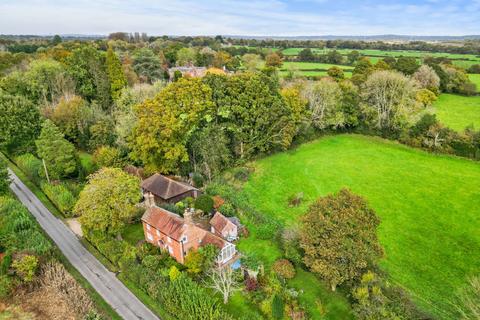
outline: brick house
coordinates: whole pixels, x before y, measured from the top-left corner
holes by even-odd
[[[178,202],[188,197],[196,198],[201,193],[198,189],[186,183],[180,182],[157,173],[142,181],[141,186],[142,191],[144,195],[148,194],[152,194],[154,198],[156,204],[169,203],[173,204]]]
[[[223,215],[219,212],[216,212],[212,219],[210,220],[211,232],[227,240],[232,241],[238,238],[238,226],[235,224],[228,218]]]
[[[190,250],[196,250],[201,247],[210,244],[216,246],[220,251],[217,260],[218,265],[223,265],[231,261],[236,256],[236,249],[235,245],[208,231],[203,229],[195,224],[193,220],[193,213],[187,209],[183,218],[176,214],[155,205],[152,196],[148,195],[146,201],[147,205],[147,209],[142,218],[142,222],[146,241],[168,251],[170,255],[180,263],[184,263],[185,257]]]

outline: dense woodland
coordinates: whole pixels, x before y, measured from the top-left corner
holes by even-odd
[[[390,283],[378,264],[384,253],[375,233],[380,221],[365,200],[346,189],[320,199],[311,205],[296,229],[284,228],[281,222],[265,216],[236,195],[235,189],[249,178],[248,161],[270,154],[287,150],[323,135],[348,132],[379,136],[433,152],[452,154],[478,160],[480,156],[480,131],[470,128],[457,132],[441,124],[429,110],[442,91],[469,96],[477,94],[477,88],[469,79],[466,71],[445,58],[386,58],[374,63],[354,50],[366,48],[416,50],[479,54],[479,44],[473,41],[460,46],[447,46],[418,42],[395,44],[342,41],[257,41],[241,39],[149,37],[145,34],[114,33],[105,39],[87,41],[65,40],[57,36],[51,39],[3,40],[4,51],[0,51],[0,148],[54,203],[65,216],[79,216],[85,237],[125,279],[150,296],[167,314],[186,319],[229,319],[240,318],[210,292],[218,292],[226,303],[236,290],[244,292],[242,303],[254,304],[256,312],[245,317],[308,319],[313,313],[298,297],[300,293],[287,284],[299,268],[314,273],[334,291],[339,288],[346,296],[357,319],[428,319],[432,317],[416,307],[406,292]],[[205,190],[208,200],[188,201],[168,208],[180,214],[185,206],[193,206],[207,213],[213,209],[213,198],[220,195],[224,201],[220,208],[224,214],[261,225],[258,238],[279,242],[284,257],[269,265],[249,252],[243,252],[242,264],[251,271],[248,275],[218,273],[213,267],[214,249],[210,248],[189,254],[186,265],[179,265],[166,254],[146,244],[137,245],[126,240],[125,231],[142,216],[136,205],[141,199],[138,179],[156,172],[180,176]],[[271,48],[306,47],[294,59],[352,65],[353,73],[349,80],[338,66],[330,68],[327,76],[313,80],[292,74],[280,78],[278,70],[286,58]],[[28,275],[49,273],[36,270],[40,253],[18,257],[13,252],[30,250],[19,247],[11,251],[0,230],[0,248],[14,258],[12,262],[4,258],[0,269],[1,281],[11,283],[6,270],[12,270],[26,283]],[[183,77],[178,73],[171,79],[167,69],[176,66],[205,66],[207,75],[197,78]],[[332,50],[325,54],[315,54],[309,48],[352,48],[347,58]],[[0,214],[5,206],[17,206],[10,200],[0,198]],[[219,278],[232,283],[228,290],[218,284]],[[291,198],[292,207],[301,202],[302,195]],[[27,230],[20,222],[15,232]]]

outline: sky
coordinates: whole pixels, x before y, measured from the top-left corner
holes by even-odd
[[[391,34],[412,35],[465,35],[480,34],[480,0],[433,0],[415,1],[411,0],[383,1],[360,0],[356,1],[336,0],[196,0],[22,0],[0,0],[0,34],[37,34],[42,35],[65,34],[86,34],[105,35],[115,31],[134,32],[145,32],[150,35],[238,35],[261,36],[366,35]]]

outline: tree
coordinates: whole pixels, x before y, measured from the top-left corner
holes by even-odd
[[[57,179],[70,176],[76,172],[77,168],[77,160],[74,146],[64,138],[64,136],[56,126],[48,119],[44,121],[40,135],[35,142],[37,149],[37,154],[45,163],[49,177],[53,179]]]
[[[82,148],[86,148],[88,143],[89,135],[89,129],[93,121],[94,114],[87,102],[79,96],[73,95],[69,95],[61,98],[57,103],[45,108],[43,111],[44,116],[53,121],[58,128],[64,133],[67,139]]]
[[[376,265],[377,261],[382,257],[383,251],[378,241],[376,230],[380,222],[374,211],[369,208],[365,200],[346,189],[342,189],[336,194],[320,198],[310,206],[307,213],[302,219],[300,238],[300,245],[305,250],[304,262],[310,269],[326,280],[334,291],[338,285],[350,280],[358,278],[368,268]]]
[[[8,168],[7,163],[2,159],[0,159],[0,196],[8,193],[9,189],[10,181],[10,179],[7,168]]]
[[[416,92],[416,82],[399,73],[391,71],[377,71],[370,76],[364,84],[362,92],[363,108],[363,112],[366,118],[375,128],[383,130],[397,130],[407,124],[413,114],[417,111],[415,98]]]
[[[194,169],[201,172],[211,181],[214,176],[220,173],[223,169],[227,168],[232,161],[232,157],[230,149],[228,148],[229,140],[225,133],[224,127],[208,125],[198,132],[192,137],[191,148],[191,159]],[[210,142],[215,141],[215,144]]]
[[[197,276],[201,273],[203,272],[203,262],[204,260],[202,254],[197,250],[192,249],[186,254],[184,264],[187,269],[187,272],[195,276]]]
[[[262,62],[260,55],[248,53],[242,56],[242,63],[245,68],[250,71],[253,71],[257,70],[260,66]]]
[[[336,80],[340,80],[344,79],[344,73],[342,69],[336,66],[333,66],[327,70],[327,74],[331,77]]]
[[[191,48],[181,48],[181,49],[177,51],[176,56],[177,54],[176,62],[177,66],[184,66],[193,65],[195,61],[196,57],[196,53],[195,49]]]
[[[407,75],[411,75],[415,73],[417,71],[420,66],[419,66],[415,57],[399,57],[396,62],[393,68]]]
[[[74,208],[74,212],[80,216],[79,220],[86,236],[93,240],[98,236],[103,237],[108,236],[118,236],[122,230],[126,222],[136,214],[137,210],[136,206],[141,198],[141,193],[139,187],[140,182],[137,177],[132,176],[118,168],[102,168],[88,178],[88,183],[79,195],[79,199]]]
[[[177,172],[180,165],[189,160],[186,145],[195,129],[202,121],[207,121],[212,118],[213,104],[211,98],[211,89],[198,78],[182,79],[176,82],[172,83],[159,93],[154,99],[146,101],[135,108],[138,118],[137,124],[133,130],[132,153],[134,158],[142,161],[145,165],[147,170],[152,172],[159,171],[166,173]]]
[[[52,45],[55,45],[53,46],[60,44],[62,42],[62,38],[58,35],[55,35],[52,39]]]
[[[134,70],[143,82],[147,82],[152,83],[163,78],[163,71],[161,61],[159,57],[155,55],[153,51],[147,48],[142,48],[134,52],[133,57],[133,66]]]
[[[293,265],[289,260],[285,259],[280,259],[276,261],[275,262],[272,267],[272,270],[283,279],[290,279],[294,278],[296,273],[295,269]]]
[[[277,52],[272,52],[265,57],[265,65],[269,67],[279,68],[281,67],[283,62],[281,57],[280,56]]]
[[[203,211],[203,212],[208,214],[208,213],[212,212],[214,206],[214,202],[212,198],[209,196],[205,194],[203,195],[201,195],[195,199],[195,205],[194,203],[195,209],[197,209]]]
[[[354,51],[350,51],[347,55],[348,63],[352,65],[358,60],[361,56],[360,52],[356,50],[352,50]]]
[[[343,127],[345,120],[341,111],[341,99],[342,93],[339,84],[329,79],[321,79],[321,80],[308,85],[304,91],[304,97],[308,100],[311,113],[311,119],[313,126],[319,129],[334,128]]]
[[[122,89],[127,86],[127,80],[123,70],[122,65],[119,59],[110,45],[106,54],[106,66],[107,72],[110,82],[110,92],[112,98],[115,102],[118,98]]]
[[[0,148],[10,153],[16,151],[28,151],[34,148],[34,142],[40,131],[40,115],[38,109],[29,101],[23,97],[11,95],[0,89]]]
[[[96,100],[104,110],[108,110],[110,107],[111,88],[108,75],[105,66],[105,58],[101,53],[91,46],[83,46],[72,51],[72,54],[66,59],[67,69],[68,73],[72,76],[76,84],[76,91],[89,102]]]
[[[422,65],[411,77],[419,83],[419,87],[423,89],[427,89],[435,93],[439,93],[440,79],[434,70],[430,66],[426,65]]]
[[[315,60],[315,57],[311,49],[310,48],[306,48],[302,50],[298,53],[297,59],[300,61],[311,61]]]
[[[363,57],[358,60],[352,73],[352,82],[356,84],[357,85],[359,85],[366,81],[366,80],[371,73],[374,72],[374,67],[370,61],[368,57]]]
[[[239,284],[235,277],[234,272],[231,267],[214,267],[208,274],[210,282],[208,286],[220,293],[223,297],[224,304],[227,304],[229,299],[233,294],[235,292],[240,290]]]
[[[121,168],[125,165],[125,161],[122,157],[120,150],[116,148],[108,146],[100,146],[94,153],[93,157],[94,161],[98,167],[102,168],[103,167],[112,167]]]

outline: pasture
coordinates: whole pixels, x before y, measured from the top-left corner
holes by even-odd
[[[480,96],[469,97],[451,94],[442,94],[434,104],[434,109],[438,119],[440,122],[448,127],[457,131],[463,131],[468,126],[473,125],[475,129],[480,129]]]
[[[465,284],[468,277],[478,273],[480,266],[480,188],[480,165],[476,162],[448,156],[432,154],[378,138],[358,135],[331,135],[303,145],[294,150],[273,155],[253,163],[255,171],[244,186],[242,193],[260,212],[278,219],[288,225],[296,225],[300,216],[307,210],[309,204],[320,196],[335,192],[346,186],[366,199],[382,220],[379,230],[379,239],[385,250],[385,256],[380,265],[388,273],[391,282],[406,289],[423,309],[440,319],[455,319],[452,304],[457,302],[455,294]],[[256,239],[256,225],[248,225],[252,235],[239,243],[239,248],[244,252],[254,252],[270,263],[280,256],[278,245],[271,241]],[[303,203],[298,207],[289,207],[287,199],[300,192],[304,193]],[[318,296],[326,290],[317,293],[311,291],[322,283],[309,282],[309,295]],[[326,316],[330,319],[344,319],[340,316]]]
[[[303,76],[327,76],[327,70],[334,66],[338,67],[344,71],[346,77],[350,77],[353,70],[353,66],[338,65],[321,63],[311,62],[284,62],[280,71],[280,75],[284,76],[290,71],[294,71]]]

